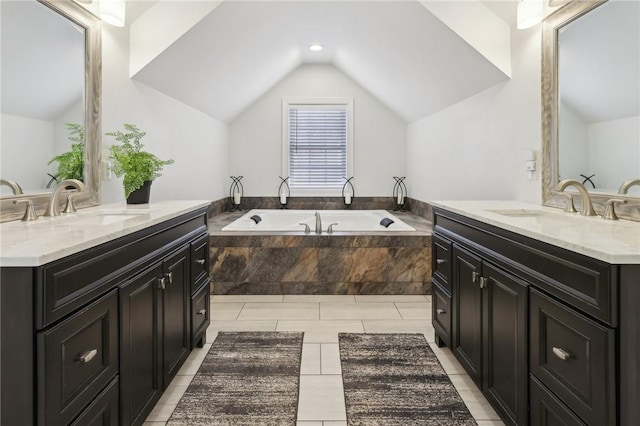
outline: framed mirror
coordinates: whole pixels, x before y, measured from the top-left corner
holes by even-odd
[[[635,1],[613,0],[578,1],[574,0],[545,19],[542,25],[542,137],[542,184],[543,204],[563,208],[567,201],[555,191],[556,184],[562,179],[574,179],[582,182],[590,193],[596,212],[601,213],[607,200],[614,198],[627,199],[627,204],[615,207],[621,218],[640,220],[640,186],[632,186],[625,195],[617,192],[625,182],[640,178],[640,3]],[[579,205],[579,197],[573,198]]]
[[[77,176],[81,176],[87,189],[83,196],[77,199],[76,207],[81,208],[96,205],[100,203],[101,109],[101,40],[99,19],[82,7],[69,0],[40,0],[30,1],[2,2],[2,102],[1,107],[2,133],[0,177],[5,181],[17,183],[23,193],[7,185],[0,187],[0,221],[20,219],[25,209],[24,205],[14,205],[15,200],[24,198],[33,201],[39,216],[43,213],[49,201],[51,193],[63,177],[58,176],[58,161],[50,161],[55,157],[72,151],[84,160],[78,164]]]

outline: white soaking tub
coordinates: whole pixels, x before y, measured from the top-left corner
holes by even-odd
[[[304,232],[304,226],[299,223],[307,223],[313,235],[315,228],[315,213],[319,212],[322,224],[322,232],[326,233],[330,224],[337,223],[333,227],[333,232],[415,232],[415,229],[385,210],[300,210],[254,209],[223,228],[222,231],[286,232],[297,231]],[[389,223],[389,220],[393,222],[386,226],[380,223]]]

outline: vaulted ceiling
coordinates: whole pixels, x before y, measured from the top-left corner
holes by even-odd
[[[228,123],[294,69],[305,63],[331,63],[356,81],[408,122],[427,116],[508,79],[504,73],[417,1],[290,1],[228,1],[223,2],[136,74],[134,78],[219,120]],[[515,9],[514,2],[508,2],[508,7],[497,3],[490,7],[496,14],[507,16]],[[310,52],[307,46],[313,43],[323,44],[322,52]]]

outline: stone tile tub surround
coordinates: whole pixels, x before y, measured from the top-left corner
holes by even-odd
[[[221,228],[246,213],[246,211],[219,214],[210,219],[211,273],[213,294],[430,294],[431,270],[431,224],[424,219],[410,213],[392,212],[396,216],[418,230],[410,235],[405,233],[376,235],[372,233],[337,233],[333,235],[306,235],[299,233],[250,234],[238,232],[222,232]]]

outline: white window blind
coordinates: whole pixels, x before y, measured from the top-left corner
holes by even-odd
[[[346,105],[289,105],[288,120],[288,150],[290,187],[301,189],[326,189],[341,188],[347,175],[348,157],[348,109]]]

